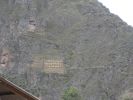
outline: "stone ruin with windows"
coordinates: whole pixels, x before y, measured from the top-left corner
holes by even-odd
[[[38,71],[38,69],[42,70],[46,73],[53,73],[64,74],[65,73],[65,69],[63,61],[63,59],[59,58],[50,58],[40,57],[37,57],[33,58],[33,63],[32,61],[31,68],[33,69],[37,69]]]

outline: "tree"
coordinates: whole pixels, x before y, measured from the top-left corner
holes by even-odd
[[[65,90],[62,98],[64,99],[62,100],[81,100],[81,96],[79,94],[78,89],[77,89],[73,87],[69,87],[69,88]]]

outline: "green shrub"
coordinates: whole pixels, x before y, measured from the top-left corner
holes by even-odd
[[[81,95],[80,97],[79,93],[77,89],[73,87],[69,87],[69,88],[65,90],[62,98],[64,99],[62,100],[81,100]]]

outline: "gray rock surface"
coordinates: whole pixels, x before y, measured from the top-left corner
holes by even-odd
[[[84,100],[118,100],[119,96],[128,89],[133,88],[133,33],[133,28],[129,26],[124,22],[117,16],[110,13],[109,10],[96,0],[0,0],[0,50],[2,54],[4,48],[8,49],[10,56],[10,62],[5,68],[1,67],[0,72],[2,76],[10,80],[21,87],[37,96],[42,96],[43,100],[61,100],[62,93],[66,88],[70,86],[74,86],[78,88],[83,99]],[[54,74],[48,74],[44,72],[38,65],[37,68],[31,68],[34,58],[42,55],[46,57],[60,57],[63,59],[66,73],[62,75],[56,73]],[[29,23],[34,23],[36,28],[31,32],[29,29]]]

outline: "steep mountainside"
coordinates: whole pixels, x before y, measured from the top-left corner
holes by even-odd
[[[1,61],[0,72],[3,77],[5,77],[21,87],[39,97],[42,97],[42,100],[61,100],[62,92],[67,88],[71,86],[78,88],[83,100],[117,100],[124,92],[133,88],[133,39],[133,28],[129,26],[124,22],[117,16],[110,13],[109,10],[96,0],[0,0],[0,47]],[[50,66],[55,67],[54,69],[45,69]]]

